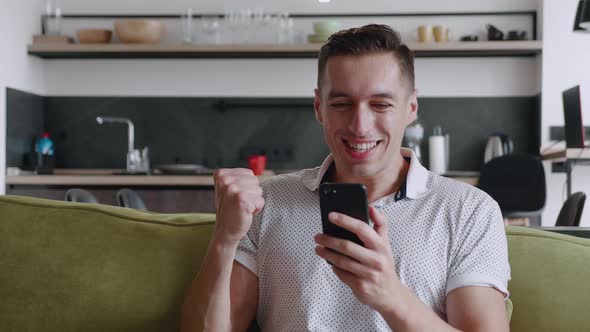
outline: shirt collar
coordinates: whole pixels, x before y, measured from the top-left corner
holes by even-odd
[[[427,194],[429,190],[427,183],[429,172],[425,167],[421,165],[413,150],[406,148],[401,148],[400,152],[403,157],[410,158],[410,165],[406,179],[406,197],[413,199],[417,199]],[[318,189],[323,177],[334,161],[333,155],[329,154],[320,167],[317,175],[313,178],[304,180],[303,183],[310,191],[314,191]]]

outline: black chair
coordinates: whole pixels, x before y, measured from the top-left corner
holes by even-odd
[[[556,222],[555,226],[579,226],[581,218],[585,203],[586,195],[582,192],[576,192],[569,197],[564,203],[561,209]]]
[[[126,188],[119,190],[116,194],[116,199],[119,206],[129,208],[135,209],[142,210],[146,211],[147,210],[143,200],[134,190]]]
[[[539,216],[544,208],[546,200],[546,184],[544,168],[541,162],[537,157],[526,154],[511,154],[499,157],[491,160],[482,167],[478,187],[490,195],[493,199],[497,201],[505,218],[525,218]]]
[[[90,192],[86,190],[78,188],[73,188],[68,190],[65,194],[65,200],[70,202],[91,203],[97,204],[99,203],[96,197]]]

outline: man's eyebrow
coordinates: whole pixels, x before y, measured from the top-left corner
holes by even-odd
[[[349,95],[343,92],[335,91],[331,91],[328,96],[329,98],[346,97],[350,97]]]
[[[382,98],[386,98],[391,99],[395,101],[397,100],[396,96],[395,96],[391,93],[383,92],[385,93],[380,93],[374,94],[370,97]]]
[[[396,96],[389,92],[380,92],[371,95],[372,98],[386,98],[391,99],[395,101],[397,101],[397,100]],[[350,97],[350,95],[344,92],[336,91],[331,91],[328,96],[328,98],[349,97]]]

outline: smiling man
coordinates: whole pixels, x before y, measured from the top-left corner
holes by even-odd
[[[387,26],[369,25],[335,33],[321,49],[318,70],[318,86],[315,92],[315,113],[331,152],[320,167],[271,178],[260,184],[251,171],[243,169],[223,169],[216,172],[217,222],[202,269],[188,294],[183,311],[183,331],[245,331],[255,319],[263,331],[449,331],[457,329],[467,331],[508,331],[508,324],[504,305],[510,273],[506,240],[501,213],[495,201],[478,189],[431,173],[421,165],[411,150],[400,147],[405,127],[416,119],[418,106],[414,82],[414,61],[412,52],[402,43],[398,34]],[[363,241],[364,246],[322,234],[318,192],[319,183],[323,182],[362,183],[367,187],[372,226],[342,214],[330,213],[330,221],[353,232]]]

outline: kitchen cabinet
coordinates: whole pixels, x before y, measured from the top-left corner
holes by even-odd
[[[130,188],[136,191],[142,198],[150,211],[165,213],[215,212],[214,176],[200,175],[113,175],[123,170],[117,169],[56,169],[53,175],[22,174],[6,176],[6,193],[10,195],[19,195],[50,199],[63,200],[68,189],[75,188],[83,188],[93,193],[102,204],[116,205],[115,194],[120,188]],[[274,175],[273,171],[267,170],[259,178],[264,179]]]
[[[137,192],[144,201],[146,206],[149,211],[162,213],[193,213],[198,212],[215,213],[215,196],[213,187],[200,186],[198,187],[186,186],[182,187],[166,186],[124,186],[126,188],[130,188]],[[6,194],[41,198],[57,200],[64,200],[65,192],[73,186],[59,185],[16,185],[12,184],[6,186]],[[76,188],[81,188],[90,191],[98,200],[102,204],[113,205],[117,205],[115,197],[116,193],[122,186],[112,186],[102,185],[98,186],[82,185],[77,185]]]

